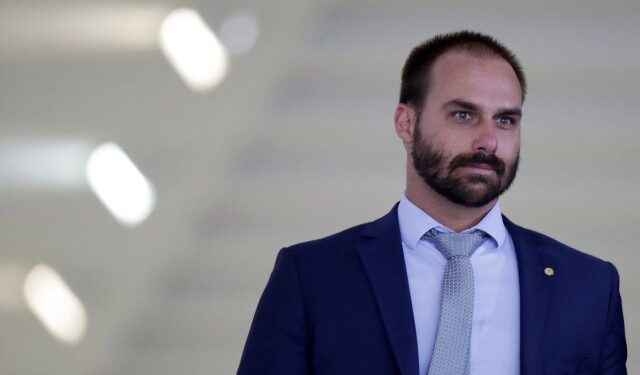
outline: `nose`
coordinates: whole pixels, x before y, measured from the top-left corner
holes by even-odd
[[[497,146],[497,137],[496,130],[495,126],[492,121],[486,121],[486,120],[477,124],[477,132],[472,146],[474,151],[476,152],[495,153]]]

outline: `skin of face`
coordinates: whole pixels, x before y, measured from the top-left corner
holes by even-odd
[[[397,106],[395,120],[397,134],[404,142],[409,162],[407,170],[407,196],[428,212],[453,208],[452,214],[461,213],[465,208],[482,210],[476,214],[486,213],[497,201],[497,197],[481,205],[467,205],[453,201],[434,190],[418,173],[413,166],[413,148],[427,144],[441,155],[438,174],[442,177],[447,173],[451,179],[464,184],[464,190],[473,197],[484,194],[491,184],[506,184],[511,169],[517,164],[520,147],[520,127],[522,96],[520,85],[514,71],[506,61],[493,55],[478,56],[464,51],[450,51],[439,57],[432,67],[430,83],[423,106],[418,110],[404,103]],[[505,167],[502,175],[492,165],[469,161],[480,154],[501,161]],[[458,157],[468,162],[451,169],[452,163]],[[420,144],[414,143],[416,127],[420,127],[417,135],[422,138]]]

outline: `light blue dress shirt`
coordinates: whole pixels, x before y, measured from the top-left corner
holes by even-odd
[[[470,354],[470,375],[518,375],[520,360],[520,319],[519,282],[516,257],[513,242],[503,223],[499,204],[496,204],[478,224],[464,232],[480,229],[490,235],[481,246],[475,250],[470,258],[474,272],[474,310]],[[446,259],[430,242],[421,237],[432,228],[445,232],[453,231],[439,223],[411,202],[404,194],[398,206],[398,215],[416,330],[420,375],[426,375],[428,370],[435,342],[440,312],[442,279],[446,264]]]

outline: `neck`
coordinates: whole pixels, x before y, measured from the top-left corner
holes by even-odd
[[[415,173],[408,172],[406,194],[408,199],[414,204],[440,223],[454,231],[459,232],[472,227],[480,222],[493,207],[497,202],[497,198],[483,206],[479,207],[469,207],[455,203],[435,191],[429,186]]]

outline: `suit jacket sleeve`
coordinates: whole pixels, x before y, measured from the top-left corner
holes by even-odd
[[[608,319],[607,320],[607,328],[603,350],[600,370],[599,374],[604,375],[627,375],[626,364],[627,350],[625,337],[623,315],[621,301],[621,297],[619,291],[619,276],[615,267],[609,263],[612,278],[610,295]]]
[[[298,277],[295,261],[288,249],[284,248],[278,254],[275,265],[269,280],[260,300],[250,329],[238,371],[238,375],[278,374],[287,375],[298,375],[307,374],[308,364],[307,341],[306,325]]]

